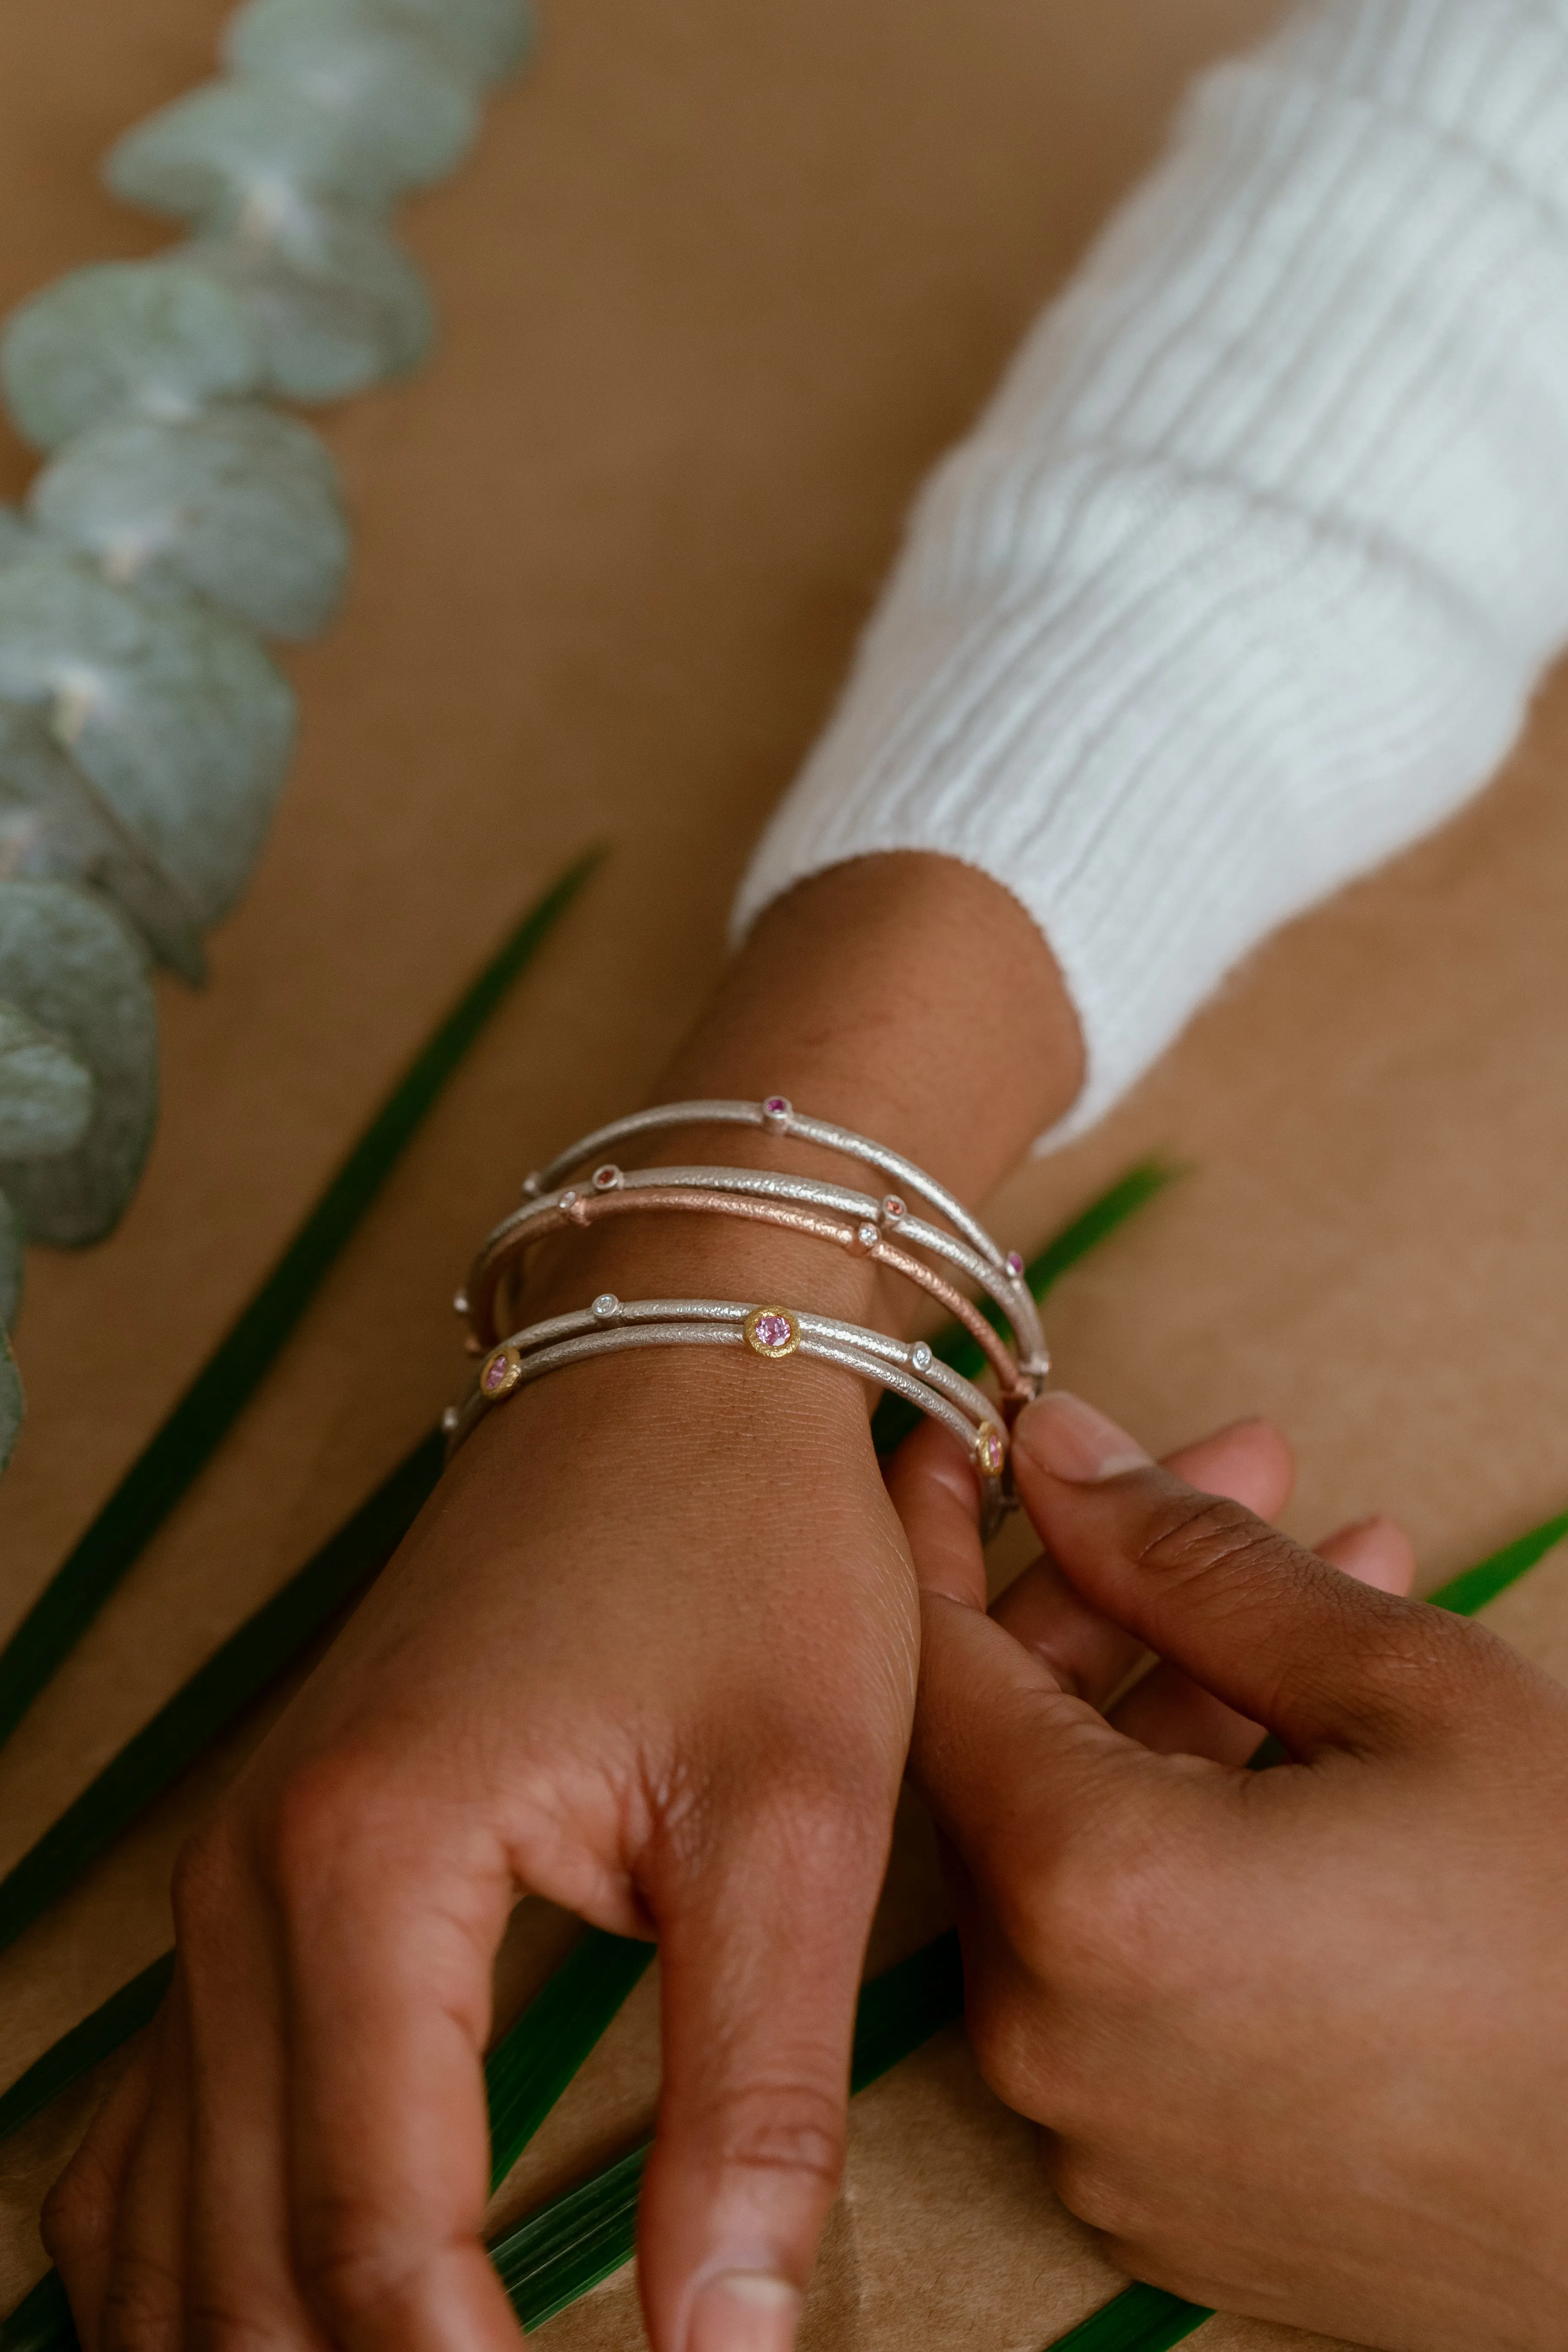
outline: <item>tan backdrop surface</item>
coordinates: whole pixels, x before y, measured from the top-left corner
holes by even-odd
[[[303,704],[303,745],[268,857],[200,997],[164,988],[165,1108],[148,1181],[118,1237],[93,1255],[36,1259],[19,1341],[33,1416],[0,1497],[0,1612],[16,1617],[247,1293],[404,1056],[517,909],[585,841],[608,839],[614,856],[429,1126],[221,1460],[127,1583],[0,1762],[0,1865],[17,1855],[118,1745],[431,1423],[457,1370],[447,1297],[469,1243],[545,1149],[638,1096],[717,966],[724,909],[748,841],[823,717],[921,469],[969,417],[1021,328],[1155,146],[1190,71],[1268,21],[1266,0],[555,0],[535,71],[497,100],[473,163],[405,216],[446,323],[426,373],[323,419],[352,493],[359,551],[349,609],[326,643],[289,660]],[[1060,1292],[1051,1319],[1062,1373],[1163,1446],[1245,1409],[1276,1413],[1300,1442],[1303,1482],[1291,1524],[1308,1536],[1376,1505],[1407,1518],[1432,1581],[1568,1501],[1568,1251],[1561,1215],[1568,1134],[1568,693],[1554,693],[1504,782],[1446,834],[1270,945],[1117,1117],[1070,1152],[1017,1175],[997,1213],[1026,1244],[1142,1150],[1160,1146],[1191,1164],[1184,1182]],[[952,2033],[856,2103],[850,2168],[807,2321],[813,2352],[1028,2352],[1107,2296],[1119,2282],[1044,2190],[1027,2133],[992,2101]],[[0,0],[0,306],[79,262],[148,250],[164,236],[98,193],[93,166],[115,131],[208,70],[221,0]],[[15,2072],[167,1941],[167,1868],[186,1824],[258,1729],[254,1720],[0,1961],[0,2080]],[[647,2124],[655,2082],[650,1979],[502,2194],[513,2211],[621,2148]],[[5,2149],[0,2292],[7,2305],[39,2269],[36,2205],[91,2104],[88,2085]],[[1496,1615],[1529,1650],[1568,1673],[1568,1572],[1550,1562]],[[627,2352],[640,2338],[628,2273],[550,2326],[562,2352]],[[921,1829],[912,1822],[877,1950],[890,1957],[941,1925]],[[513,2005],[563,1941],[562,1921],[524,1916],[502,1972]],[[1208,2352],[1284,2352],[1306,2340],[1218,2319],[1196,2341]],[[0,494],[20,492],[29,461],[1,442]]]

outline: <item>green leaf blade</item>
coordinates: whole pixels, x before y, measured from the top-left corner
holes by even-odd
[[[5,1948],[77,1880],[99,1855],[303,1649],[338,1609],[373,1580],[400,1541],[440,1476],[445,1447],[439,1433],[432,1433],[415,1449],[315,1555],[201,1667],[116,1756],[0,1882],[0,1951]]]
[[[574,862],[530,910],[403,1074],[261,1286],[46,1588],[0,1654],[0,1743],[6,1738],[198,1475],[255,1391],[423,1121],[486,1023],[584,886],[604,853],[595,849]]]

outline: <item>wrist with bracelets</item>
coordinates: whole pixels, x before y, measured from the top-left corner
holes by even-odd
[[[449,1459],[492,1408],[521,1387],[573,1362],[647,1347],[700,1346],[739,1349],[768,1362],[796,1356],[832,1364],[894,1392],[947,1428],[965,1448],[981,1485],[983,1533],[991,1534],[1012,1504],[1007,1434],[1020,1407],[1039,1391],[1049,1365],[1037,1311],[1017,1252],[1004,1252],[957,1200],[910,1160],[850,1130],[797,1113],[784,1097],[763,1100],[675,1103],[634,1114],[586,1136],[523,1183],[523,1205],[486,1237],[456,1306],[468,1322],[469,1351],[483,1358],[465,1398],[445,1415]],[[839,1318],[764,1303],[685,1298],[626,1300],[604,1291],[588,1307],[500,1332],[500,1302],[523,1281],[529,1250],[548,1235],[639,1214],[734,1217],[823,1240],[892,1272],[943,1306],[982,1349],[996,1383],[995,1400],[941,1361],[925,1340],[909,1342]],[[901,1189],[877,1196],[810,1178],[748,1167],[661,1167],[628,1171],[601,1154],[639,1138],[685,1126],[746,1126],[831,1150],[893,1179]],[[989,1298],[1008,1320],[1011,1347],[950,1276],[950,1270]],[[939,1214],[942,1224],[911,1213],[910,1199]],[[566,1181],[595,1161],[586,1180]]]

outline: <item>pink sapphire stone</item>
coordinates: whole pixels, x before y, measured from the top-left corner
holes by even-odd
[[[788,1114],[791,1107],[787,1098],[776,1095],[767,1097],[763,1106],[764,1112],[773,1117],[783,1117]]]
[[[1007,1253],[1005,1262],[1005,1269],[1009,1276],[1016,1280],[1021,1278],[1025,1272],[1025,1261],[1016,1249]]]
[[[508,1378],[510,1369],[506,1358],[498,1355],[488,1365],[482,1376],[482,1385],[488,1394],[493,1394],[504,1386]]]
[[[781,1314],[765,1314],[758,1318],[753,1327],[754,1335],[759,1345],[765,1349],[773,1349],[787,1346],[792,1336],[792,1329],[788,1318]]]

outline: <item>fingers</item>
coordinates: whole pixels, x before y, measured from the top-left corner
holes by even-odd
[[[1117,1727],[1154,1752],[1199,1756],[1217,1762],[1239,1765],[1247,1762],[1264,1736],[1262,1727],[1224,1705],[1170,1661],[1161,1661],[1110,1714]],[[1343,1528],[1317,1546],[1318,1556],[1358,1581],[1384,1591],[1406,1594],[1414,1583],[1416,1559],[1407,1534],[1392,1519],[1377,1517]]]
[[[1197,1492],[1153,1465],[1134,1442],[1079,1400],[1058,1394],[1026,1409],[1014,1433],[1015,1471],[1033,1518],[1079,1592],[1244,1716],[1276,1730],[1299,1755],[1328,1744],[1355,1745],[1393,1733],[1422,1701],[1435,1643],[1444,1636],[1429,1612],[1353,1581],[1232,1502]],[[1386,1553],[1387,1538],[1356,1538]]]
[[[39,2222],[45,2245],[65,2284],[83,2352],[97,2352],[101,2308],[113,2254],[115,2224],[121,2189],[144,2126],[150,2104],[156,2054],[169,2012],[166,2003],[93,2120],[75,2157],[47,2199]]]
[[[984,1572],[978,1530],[978,1495],[972,1471],[943,1432],[928,1422],[895,1454],[886,1475],[889,1493],[903,1521],[921,1588],[978,1610],[984,1606]],[[992,1614],[1043,1665],[1060,1687],[1102,1706],[1144,1654],[1141,1642],[1085,1601],[1047,1556],[1026,1570],[995,1602]],[[1293,1483],[1294,1463],[1288,1443],[1271,1423],[1255,1418],[1237,1423],[1170,1455],[1167,1466],[1188,1482],[1233,1497],[1270,1517],[1286,1505]]]
[[[238,1835],[221,1824],[204,1833],[182,1859],[175,1884],[176,1921],[186,1964],[186,2001],[193,2098],[190,2212],[186,2251],[186,2296],[192,2333],[199,2343],[242,2339],[256,2352],[308,2352],[324,2341],[299,2294],[293,2276],[288,2191],[287,2026],[276,1924],[260,1895],[257,1872]]]
[[[1409,1536],[1396,1521],[1380,1515],[1345,1527],[1316,1546],[1317,1555],[1358,1582],[1380,1591],[1405,1597],[1414,1588],[1417,1562]]]
[[[856,1792],[854,1775],[779,1791],[717,1822],[689,1817],[673,1832],[674,1851],[643,1891],[658,1925],[663,2008],[664,2074],[657,2141],[643,2189],[639,2232],[642,2294],[654,2352],[787,2352],[822,2226],[838,2187],[843,2151],[852,2022],[870,1916],[887,1857],[894,1790],[873,1783]]]
[[[490,1963],[514,1894],[510,1869],[486,1832],[432,1815],[432,1803],[392,1786],[388,1769],[340,1754],[326,1770],[297,1772],[284,1792],[269,1838],[289,2032],[288,2169],[293,2262],[302,2293],[330,2340],[349,2352],[515,2352],[516,2322],[479,2239],[489,2179],[481,2058],[489,2020]]]
[[[1145,1654],[1139,1639],[1090,1605],[1076,1590],[1047,1554],[1036,1562],[1005,1591],[994,1606],[992,1615],[1045,1666],[1060,1686],[1102,1708]],[[1184,1482],[1229,1496],[1266,1517],[1273,1517],[1288,1502],[1294,1479],[1294,1461],[1284,1435],[1264,1420],[1239,1422],[1167,1456],[1166,1466]]]

